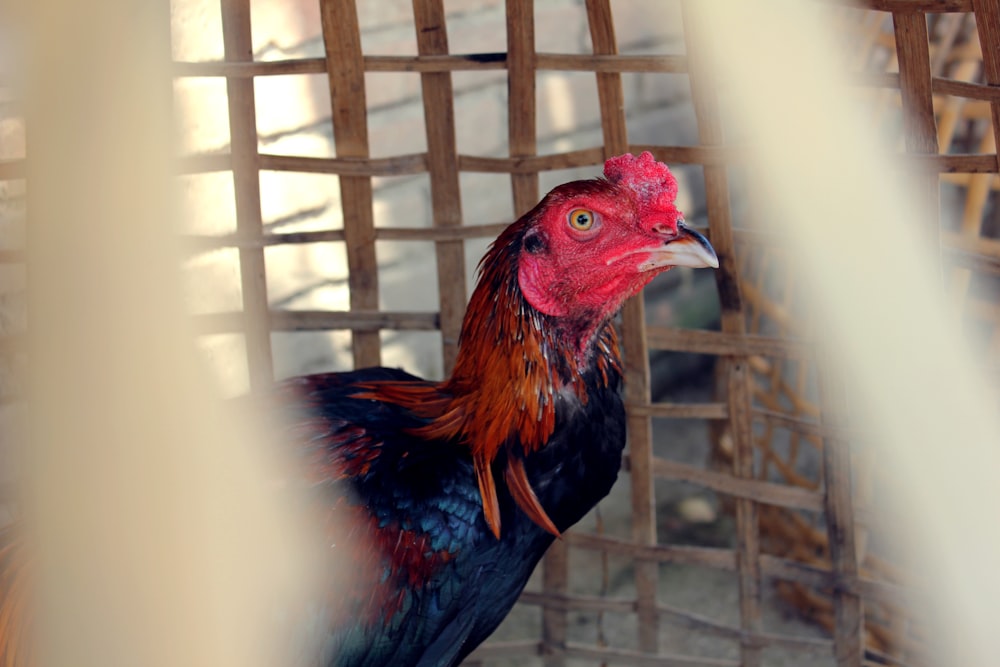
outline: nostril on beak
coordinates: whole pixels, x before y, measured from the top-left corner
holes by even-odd
[[[653,232],[664,236],[668,236],[672,237],[677,235],[678,231],[676,228],[672,227],[666,223],[658,222],[653,225],[652,230]]]

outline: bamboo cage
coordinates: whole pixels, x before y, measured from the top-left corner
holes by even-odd
[[[412,0],[415,56],[366,51],[358,14],[366,0],[316,0],[323,55],[261,59],[252,46],[255,9],[251,0],[220,0],[223,51],[217,60],[174,62],[175,79],[224,85],[228,145],[181,156],[182,177],[223,176],[232,199],[234,226],[218,234],[186,234],[191,254],[227,253],[234,257],[239,282],[233,308],[196,316],[205,335],[238,336],[243,357],[238,361],[250,390],[266,388],[280,373],[279,335],[334,331],[349,335],[350,367],[383,364],[389,334],[434,333],[444,373],[454,358],[475,253],[510,221],[500,216],[471,220],[464,181],[470,174],[503,177],[509,186],[514,217],[536,204],[545,184],[596,173],[610,155],[648,150],[667,165],[693,168],[705,186],[700,208],[720,260],[711,301],[718,306],[717,322],[684,328],[651,316],[642,298],[627,303],[620,324],[625,358],[629,440],[626,467],[617,486],[629,509],[623,526],[600,509],[554,545],[513,613],[526,619],[520,630],[505,629],[469,657],[468,664],[639,665],[925,664],[919,619],[908,617],[906,579],[893,559],[870,542],[878,462],[851,459],[848,443],[865,437],[852,431],[838,386],[822,379],[813,350],[809,315],[780,251],[771,252],[740,207],[733,177],[746,167],[738,147],[726,142],[722,100],[712,88],[692,25],[683,23],[684,52],[620,54],[615,24],[622,3],[592,0],[572,6],[585,17],[591,53],[540,51],[533,0],[506,0],[503,10],[503,50],[455,53],[449,47],[449,4],[441,0]],[[1000,272],[996,195],[1000,180],[993,130],[1000,121],[1000,4],[986,0],[866,0],[863,10],[844,9],[839,28],[856,40],[858,87],[899,140],[900,149],[922,165],[927,207],[958,202],[959,216],[941,221],[940,244],[949,288],[996,362],[1000,356],[1000,318],[995,281]],[[257,106],[261,81],[298,75],[320,80],[329,101],[334,156],[262,150]],[[623,79],[635,75],[684,78],[698,132],[694,146],[633,142]],[[276,305],[270,282],[274,252],[312,246],[330,247],[345,264],[348,302],[337,310]],[[600,123],[590,147],[540,150],[537,80],[551,71],[584,76]],[[267,223],[261,193],[263,175],[308,174],[326,177],[338,193],[341,224],[286,232]],[[459,77],[506,81],[506,152],[500,156],[464,153],[456,140],[454,81]],[[370,117],[378,74],[409,75],[422,102],[423,151],[373,156]],[[664,535],[663,482],[682,483],[714,497],[733,515],[731,535],[719,545],[675,543]],[[379,282],[385,271],[376,249],[387,243],[433,245],[433,267],[420,277],[438,301],[432,311],[381,307]],[[654,399],[650,359],[661,353],[707,357],[714,362],[716,392],[702,400]],[[416,176],[428,182],[431,225],[417,226],[377,221],[375,183]],[[718,619],[671,597],[670,582],[677,571],[717,573],[732,591],[732,614]],[[706,425],[705,466],[673,460],[655,446],[682,422]],[[24,362],[15,348],[26,333],[16,298],[4,294],[3,371]],[[4,153],[0,166],[6,210],[23,197],[24,156]],[[817,624],[814,632],[775,631],[768,608],[777,603]],[[23,264],[22,238],[4,228],[0,270]],[[19,394],[3,377],[0,398],[10,404]],[[625,576],[628,584],[612,593],[611,577]],[[679,633],[690,639],[680,650],[669,640]]]
[[[956,87],[981,84],[984,68],[982,43],[989,28],[976,28],[981,15],[970,13],[933,14],[915,26],[923,31],[909,46],[895,35],[907,19],[877,11],[847,11],[842,29],[854,48],[854,70],[876,86],[863,92],[879,125],[897,129],[894,136],[901,149],[912,148],[920,135],[926,152],[948,155],[948,159],[966,159],[995,151],[990,103],[957,93]],[[750,356],[753,401],[767,416],[752,438],[759,457],[758,478],[820,492],[831,482],[815,462],[829,463],[829,441],[819,432],[789,429],[786,419],[817,424],[830,421],[817,384],[816,360],[805,357],[781,359],[761,353]],[[995,204],[992,194],[1000,184],[993,173],[970,173],[958,167],[941,171],[942,212],[940,234],[948,292],[990,364],[996,366],[1000,325],[994,306],[996,295],[995,269],[975,270],[970,263],[996,253]],[[738,255],[750,333],[797,337],[814,335],[809,311],[780,250],[764,250],[743,244]],[[758,513],[763,552],[824,568],[832,567],[829,527],[800,509],[764,504]],[[872,516],[857,520],[878,502],[877,488],[888,481],[874,458],[862,447],[852,466],[856,528],[854,550],[861,576],[905,585],[898,552],[892,559],[871,545],[873,532],[888,533],[886,525],[871,525]],[[865,655],[888,662],[921,662],[920,632],[916,621],[899,601],[865,599]],[[778,594],[831,632],[836,631],[835,602],[829,589],[818,589],[802,582],[778,581]],[[902,133],[902,73],[913,78],[913,62],[921,62],[919,78],[926,90],[922,101],[934,115],[919,132]],[[713,461],[717,470],[731,469],[734,458],[732,433],[727,423],[714,424]],[[720,376],[720,395],[725,395]]]

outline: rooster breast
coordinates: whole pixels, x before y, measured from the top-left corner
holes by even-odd
[[[311,376],[290,381],[311,412],[312,432],[306,448],[319,449],[348,473],[328,486],[328,501],[368,540],[362,552],[342,542],[332,548],[331,557],[355,570],[335,599],[340,608],[326,611],[332,630],[326,637],[325,664],[348,667],[377,667],[385,665],[455,666],[497,628],[514,603],[553,538],[520,510],[505,486],[498,483],[498,497],[504,529],[498,540],[487,525],[468,447],[460,443],[422,440],[406,433],[422,422],[399,405],[354,397],[358,385],[373,381],[421,381],[401,371],[378,368],[347,373]],[[524,461],[528,477],[541,502],[561,531],[574,524],[610,490],[619,470],[624,440],[624,413],[617,382],[600,382],[584,373],[588,391],[585,401],[568,394],[557,399],[557,427],[547,445]],[[505,463],[498,459],[494,467],[500,471]]]

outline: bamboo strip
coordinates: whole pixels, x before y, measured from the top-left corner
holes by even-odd
[[[847,440],[835,438],[825,439],[822,450],[823,474],[825,492],[823,496],[827,531],[827,540],[832,568],[842,578],[853,579],[858,576],[859,570],[854,519],[850,449]],[[835,587],[832,594],[835,617],[834,633],[835,655],[839,667],[861,667],[864,646],[865,620],[862,600],[859,595]],[[840,427],[847,417],[847,410],[845,390],[836,377],[834,367],[829,358],[821,380],[822,423]]]
[[[478,54],[450,54],[409,56],[369,55],[364,56],[364,71],[377,72],[402,72],[445,73],[455,71],[477,71],[506,69],[506,53],[480,53]]]
[[[375,238],[382,240],[431,241],[441,241],[462,240],[484,238],[494,238],[510,225],[509,221],[500,223],[472,224],[463,227],[447,228],[412,228],[378,227],[375,231]]]
[[[612,589],[610,556],[602,551],[598,556],[600,567],[600,573],[598,591],[599,596],[606,598],[610,595]],[[595,621],[596,629],[596,643],[602,647],[610,644],[604,623],[606,616],[604,612],[598,611]],[[606,534],[604,516],[600,502],[593,511],[595,522],[593,533],[600,535]]]
[[[493,641],[480,646],[462,663],[482,664],[482,661],[542,655],[542,645],[541,641],[525,640]]]
[[[804,436],[817,437],[824,437],[849,438],[856,439],[860,438],[861,434],[838,425],[821,424],[808,417],[790,414],[772,409],[753,408],[752,413],[754,418],[776,426],[782,427]]]
[[[761,575],[769,579],[795,582],[819,589],[837,586],[875,601],[890,602],[899,605],[914,605],[918,597],[914,591],[899,585],[869,578],[863,575],[854,578],[842,577],[829,570],[786,558],[763,554],[760,558]],[[570,531],[564,537],[572,547],[597,551],[605,551],[611,554],[657,561],[664,564],[668,563],[705,566],[727,571],[737,571],[737,553],[729,549],[672,545],[638,545],[630,541],[606,536]]]
[[[687,68],[686,57],[678,55],[644,55],[614,56],[579,54],[537,53],[537,69],[555,71],[685,73]],[[445,52],[436,54],[422,54],[415,56],[380,55],[363,55],[363,64],[365,72],[400,72],[445,73],[460,71],[478,71],[507,69],[507,55],[502,53],[449,54]],[[265,61],[243,63],[211,61],[207,62],[178,61],[174,63],[174,76],[181,78],[210,77],[250,78],[264,76],[321,74],[326,72],[326,61],[322,58],[304,58],[300,59]]]
[[[903,129],[908,150],[913,153],[937,153],[937,131],[931,132],[934,127],[934,115],[931,85],[931,72],[930,55],[927,49],[928,38],[926,16],[909,7],[902,7],[892,15],[896,39],[896,54],[899,61],[899,88],[906,114],[903,119]]]
[[[450,72],[431,73],[421,73],[422,92],[428,152],[428,167],[435,229],[454,229],[462,226],[462,215],[458,168],[452,81]],[[455,362],[467,295],[465,273],[464,242],[457,240],[435,240],[444,374],[449,375]],[[418,48],[421,55],[439,55],[449,53],[443,0],[414,0],[413,5]]]
[[[370,177],[375,176],[401,176],[425,173],[429,170],[427,154],[418,154],[398,156],[390,158],[376,158],[343,156],[336,158],[318,158],[298,156],[261,155],[261,169],[277,171],[290,171],[310,173],[327,173],[345,176]]]
[[[605,154],[604,159],[627,152],[629,148],[627,127],[624,109],[624,92],[620,72],[598,72],[596,76]],[[612,11],[608,0],[586,0],[588,23],[595,56],[602,56],[609,59],[620,59],[615,35]]]
[[[321,158],[260,154],[259,159],[260,168],[266,170],[365,176],[400,176],[427,172],[426,154],[364,160],[343,158]],[[531,174],[541,171],[600,165],[602,161],[603,148],[595,148],[563,153],[515,158],[458,155],[459,171],[487,173],[520,173]],[[671,164],[685,164],[712,165],[739,164],[744,160],[742,151],[726,147],[694,146],[661,147],[646,145],[631,145],[628,150],[636,154],[648,149],[658,160]],[[996,173],[995,154],[928,154],[906,156],[924,169],[945,174]],[[178,159],[178,174],[192,174],[231,170],[231,155],[223,153],[184,156]],[[12,161],[7,166],[8,174],[0,174],[0,178],[22,178],[24,174],[24,162]],[[768,235],[765,231],[751,233]]]
[[[988,87],[993,90],[1000,90],[1000,7],[995,0],[973,0],[972,4],[975,12],[975,19],[980,42],[983,67],[983,76]],[[1000,99],[992,99],[990,105],[993,136],[1000,134]],[[994,155],[996,166],[994,172],[1000,170],[1000,164]],[[994,141],[994,146],[1000,145],[1000,142]]]
[[[739,641],[743,634],[740,628],[724,624],[709,618],[678,608],[661,605],[658,609],[661,618],[669,619],[676,625],[694,630],[699,630],[717,637]],[[810,653],[831,653],[833,646],[833,642],[829,640],[768,633],[760,633],[751,639],[765,646],[778,647]]]
[[[1000,258],[986,256],[986,254],[952,247],[950,243],[945,241],[942,248],[943,259],[952,262],[968,269],[996,275],[1000,275]]]
[[[631,146],[630,151],[634,153],[648,151],[660,161],[670,164],[730,165],[746,162],[746,155],[743,148],[717,145],[689,146],[666,146],[638,144]]]
[[[569,531],[565,537],[573,547],[607,552],[612,554],[633,557],[639,557],[663,563],[698,565],[729,571],[736,571],[736,553],[728,549],[671,545],[637,545],[632,542],[611,537]],[[822,585],[828,582],[828,572],[809,571],[805,574],[793,575],[793,579],[804,579],[809,583]]]
[[[653,455],[652,425],[649,417],[635,412],[631,407],[646,404],[650,401],[650,371],[645,333],[645,314],[642,296],[631,299],[622,311],[622,337],[625,373],[625,397],[629,443],[632,537],[639,544],[657,544],[656,504],[654,478],[652,469]],[[596,77],[605,159],[627,152],[629,148],[622,81],[619,73],[599,72]],[[634,575],[637,594],[638,647],[648,653],[657,653],[659,646],[659,625],[657,615],[658,568],[656,563],[635,558]],[[612,57],[618,53],[612,12],[608,0],[587,0],[585,4],[590,35],[594,54]]]
[[[326,72],[326,60],[322,58],[303,58],[282,60],[242,62],[222,61],[173,61],[173,75],[178,78],[226,77],[234,79],[248,79],[260,76],[271,76],[313,74],[321,74]]]
[[[910,663],[878,650],[866,648],[864,654],[866,662],[865,664],[886,665],[894,667],[909,667],[916,663]],[[926,664],[930,664],[929,660]]]
[[[344,230],[320,230],[308,232],[278,233],[264,234],[258,238],[244,238],[238,234],[214,235],[191,234],[180,236],[184,248],[189,254],[200,253],[226,248],[263,248],[279,245],[330,242],[339,242],[345,239]]]
[[[540,171],[600,165],[602,160],[603,148],[598,147],[557,154],[513,156],[507,157],[488,157],[464,155],[459,156],[459,166],[462,171],[489,173],[520,174],[535,174]]]
[[[995,105],[1000,99],[1000,90],[994,86],[973,82],[969,82],[942,77],[932,77],[932,91],[937,94],[948,95],[989,102]]]
[[[895,32],[896,50],[900,73],[900,89],[904,113],[903,122],[906,149],[909,153],[937,155],[938,151],[937,144],[937,133],[933,108],[927,26],[924,14],[897,5],[898,9],[892,15]],[[920,184],[912,194],[919,201],[914,208],[923,214],[921,233],[939,244],[939,228],[937,217],[939,206],[939,178],[937,173],[923,172],[918,180]]]
[[[783,358],[805,358],[813,352],[813,344],[805,341],[757,334],[740,334],[728,332],[650,326],[647,331],[650,348],[692,353],[722,355],[759,355]]]
[[[273,311],[269,313],[272,329],[276,331],[391,330],[433,331],[439,329],[439,317],[437,313],[415,312],[389,312],[353,310],[349,311]],[[222,312],[193,316],[196,329],[203,334],[216,334],[242,331],[242,313]]]
[[[623,598],[610,598],[602,596],[591,596],[558,592],[550,593],[544,592],[524,591],[519,598],[519,603],[535,606],[547,606],[564,611],[634,613],[637,607],[635,600]]]
[[[534,157],[537,152],[536,98],[536,64],[534,18],[534,4],[532,0],[506,0],[505,9],[506,13],[508,84],[508,148],[511,161]],[[568,637],[568,620],[565,612],[547,607],[542,609],[541,636],[545,667],[560,667],[566,663],[560,653]],[[568,585],[568,548],[563,540],[547,552],[542,561],[542,585],[545,592],[565,593]],[[537,171],[510,171],[514,213],[517,218],[534,207],[539,198],[539,184]]]
[[[636,667],[740,667],[738,661],[661,653],[653,655],[622,649],[596,647],[569,642],[563,652],[564,657],[595,661],[602,661],[606,664],[625,665]]]
[[[656,457],[653,462],[653,473],[660,477],[692,483],[714,491],[739,498],[749,499],[759,503],[814,512],[823,511],[823,494],[795,486],[752,479],[739,478],[726,474]]]
[[[340,157],[368,159],[367,113],[360,33],[355,0],[321,0],[321,19],[326,55],[336,153]],[[376,257],[372,200],[372,185],[370,177],[340,175],[340,185],[349,276],[350,304],[352,310],[374,310],[378,308],[378,266]],[[352,332],[354,367],[376,366],[380,364],[380,341],[378,331],[356,331]]]
[[[1000,100],[1000,91],[985,84],[959,80],[946,77],[934,76],[931,80],[931,88],[933,93],[940,95],[947,95],[989,102]],[[854,84],[866,86],[895,89],[900,89],[900,78],[898,73],[891,72],[877,73],[864,72],[852,75]]]
[[[557,601],[568,596],[570,571],[569,560],[569,544],[561,539],[555,541],[543,557],[542,582],[545,599],[541,600],[542,610],[542,645],[546,666],[557,666],[565,663],[561,653],[568,639],[568,610]]]
[[[738,667],[740,663],[730,660],[668,654],[653,655],[622,649],[595,647],[570,641],[559,653],[560,657],[571,658],[632,667]],[[464,664],[479,665],[486,661],[536,656],[544,653],[542,644],[531,641],[507,641],[505,642],[494,642],[481,646],[472,653]],[[766,641],[768,635],[759,635],[760,639]]]
[[[532,0],[506,0],[508,60],[508,118],[509,152],[511,159],[531,158],[537,155],[536,102],[536,62],[533,5]],[[525,171],[511,171],[515,218],[531,209],[539,200],[539,188],[537,172]]]
[[[973,174],[997,173],[996,154],[949,154],[945,155],[933,154],[924,154],[922,155],[908,155],[907,159],[920,166],[923,171],[943,173],[953,173],[957,172]]]
[[[264,234],[260,239],[243,239],[238,234],[224,235],[183,235],[181,239],[190,252],[202,252],[229,247],[265,247],[287,244],[301,244],[345,241],[344,230],[318,230],[316,231]],[[482,238],[494,238],[510,223],[493,223],[450,228],[428,228],[376,227],[374,233],[376,240],[429,241],[453,241]]]
[[[914,590],[895,584],[862,576],[855,579],[839,576],[834,573],[795,561],[774,556],[764,555],[761,559],[761,568],[764,575],[772,579],[798,582],[814,588],[825,589],[838,588],[871,601],[887,603],[902,607],[916,608],[916,604],[925,605],[930,601],[920,598]]]
[[[953,12],[967,12],[972,11],[973,5],[972,0],[861,0],[857,3],[852,0],[834,0],[836,1],[880,11],[891,12],[899,11],[948,13]]]
[[[742,336],[746,334],[745,315],[733,235],[728,182],[726,167],[706,165],[704,169],[707,207],[712,243],[719,258],[719,267],[715,274],[721,307],[721,330],[731,335]],[[737,563],[740,599],[741,628],[745,635],[740,644],[741,662],[744,667],[758,667],[761,663],[760,645],[748,637],[761,633],[761,561],[758,508],[749,498],[736,498]],[[698,123],[700,143],[704,145],[722,145],[724,140],[720,110],[711,67],[700,59],[699,48],[710,35],[710,26],[697,25],[690,4],[693,0],[682,2],[685,40],[688,52],[692,98]],[[726,396],[730,406],[729,430],[733,443],[733,472],[736,477],[753,480],[753,439],[751,409],[751,392],[748,357],[733,354],[726,357],[725,376]]]
[[[233,174],[238,232],[243,238],[257,238],[263,233],[257,150],[256,116],[253,81],[228,79],[227,86]],[[254,391],[263,391],[273,383],[274,377],[270,333],[265,260],[262,248],[240,248],[239,259],[245,339],[250,388]],[[224,52],[228,61],[252,61],[250,0],[221,0]]]
[[[503,158],[459,155],[459,164],[461,171],[468,171],[492,173],[523,173],[530,174],[538,171],[602,165],[604,159],[605,147],[597,147],[564,153]],[[741,159],[741,152],[723,147],[691,146],[675,146],[671,147],[644,145],[628,145],[621,151],[636,153],[648,150],[659,160],[674,164],[724,164]]]
[[[602,73],[648,72],[653,73],[687,73],[687,57],[680,55],[628,55],[596,53],[592,54],[556,54],[539,52],[537,56],[537,69],[542,70],[593,72]]]
[[[656,403],[652,404],[636,404],[628,406],[632,413],[638,416],[677,419],[699,419],[720,420],[728,418],[728,406],[724,403],[683,403],[679,404],[667,403]]]

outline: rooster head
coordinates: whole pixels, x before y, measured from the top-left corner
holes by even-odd
[[[551,316],[581,321],[599,321],[613,315],[629,297],[637,293],[656,275],[675,266],[700,267],[718,267],[717,255],[705,237],[685,225],[682,213],[676,209],[677,182],[665,164],[656,161],[648,151],[637,157],[627,154],[612,158],[605,163],[603,179],[570,182],[556,187],[526,217],[528,224],[523,237],[518,269],[518,279],[523,295],[536,310]]]
[[[550,191],[538,205],[502,232],[480,263],[480,279],[470,301],[461,332],[459,352],[451,378],[436,386],[385,383],[364,397],[385,399],[406,406],[428,423],[411,432],[423,437],[464,442],[470,447],[487,523],[495,536],[500,537],[500,512],[493,467],[501,450],[505,451],[504,481],[517,504],[537,525],[556,535],[560,530],[543,509],[528,479],[523,460],[544,446],[555,430],[557,396],[573,394],[586,401],[582,372],[591,364],[605,383],[618,361],[617,342],[608,323],[628,298],[636,294],[655,276],[675,266],[718,267],[718,259],[707,239],[685,225],[676,205],[677,183],[666,166],[646,151],[637,157],[627,154],[606,161],[603,178],[566,183]]]

